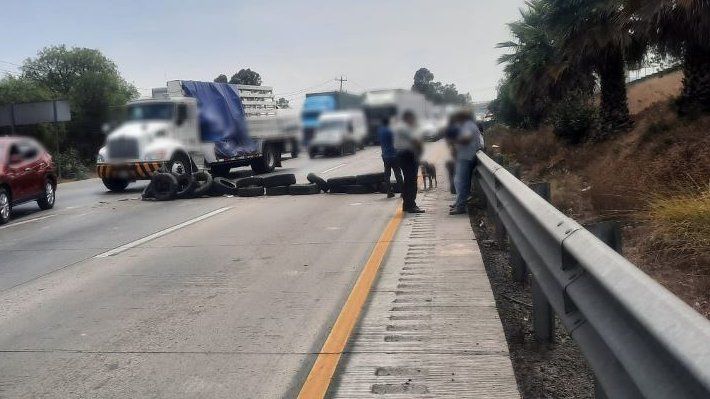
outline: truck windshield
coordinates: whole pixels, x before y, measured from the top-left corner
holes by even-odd
[[[159,120],[172,120],[174,113],[174,104],[170,103],[150,103],[148,104],[137,104],[129,106],[127,110],[126,119],[130,121]]]
[[[319,123],[318,130],[322,131],[331,130],[343,130],[345,129],[347,125],[346,121],[340,120],[332,120],[330,121],[324,121]]]

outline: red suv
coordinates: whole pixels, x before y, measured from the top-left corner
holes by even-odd
[[[57,180],[54,163],[50,154],[38,143],[34,139],[19,137],[0,137],[0,224],[6,223],[10,218],[12,206],[22,203],[36,200],[40,208],[44,210],[54,207]]]

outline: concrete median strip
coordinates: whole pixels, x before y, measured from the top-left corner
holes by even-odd
[[[224,212],[232,208],[233,207],[225,207],[210,212],[198,217],[189,220],[179,224],[157,232],[145,237],[123,245],[100,254],[93,257],[95,258],[102,258],[111,257],[148,242],[169,234],[173,232]]]
[[[403,216],[400,205],[398,210],[389,222],[376,244],[371,254],[331,330],[297,398],[306,399],[315,399],[324,397],[328,389],[343,352],[354,329],[382,264],[392,241],[397,231]]]

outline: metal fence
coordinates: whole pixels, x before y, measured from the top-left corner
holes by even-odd
[[[531,273],[533,297],[533,321],[538,337],[549,336],[554,311],[580,347],[597,378],[599,393],[610,398],[710,398],[710,322],[680,300],[572,219],[565,216],[539,195],[486,155],[479,151],[475,179],[476,186],[484,193],[489,214],[494,220],[498,236],[510,240],[513,265],[518,274]]]

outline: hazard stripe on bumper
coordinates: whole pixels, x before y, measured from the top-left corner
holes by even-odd
[[[154,173],[160,169],[163,165],[163,162],[139,162],[141,163],[119,164],[100,164],[96,166],[97,175],[101,178],[116,178],[140,180],[143,179],[150,179]]]

